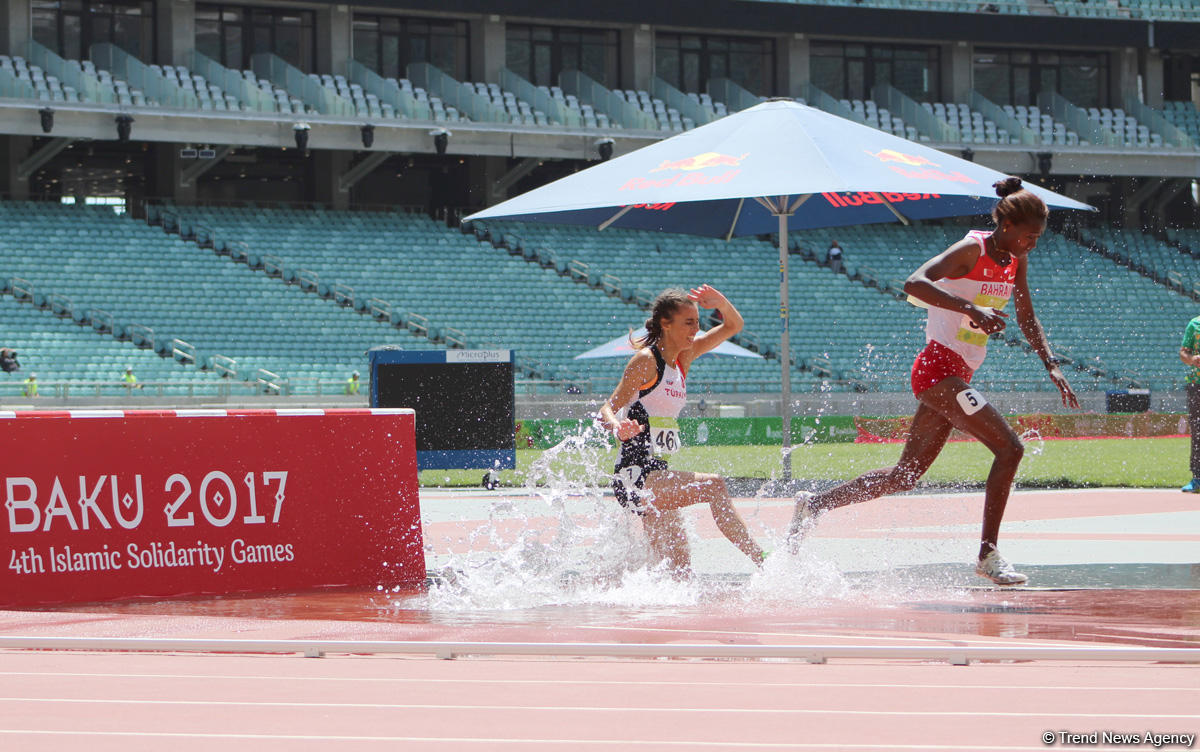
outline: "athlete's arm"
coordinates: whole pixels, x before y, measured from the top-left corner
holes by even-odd
[[[960,278],[970,273],[982,252],[981,246],[973,240],[963,239],[940,254],[928,260],[909,276],[904,287],[905,293],[929,305],[957,312],[970,317],[977,327],[988,335],[1004,329],[1006,315],[994,309],[980,307],[969,301],[945,291],[933,283],[943,278]]]
[[[1196,367],[1200,367],[1200,357],[1188,348],[1184,347],[1179,350],[1180,359],[1183,363],[1189,366]]]
[[[703,308],[715,308],[722,313],[722,322],[708,331],[699,332],[694,339],[691,348],[682,355],[683,365],[687,366],[697,357],[710,351],[742,330],[744,323],[742,316],[723,294],[709,285],[705,284],[697,288],[693,288],[689,293],[688,298]]]
[[[642,431],[643,426],[634,420],[619,420],[615,413],[633,402],[642,385],[653,381],[657,373],[657,367],[654,357],[648,349],[643,348],[633,356],[627,365],[620,382],[608,400],[602,404],[599,411],[601,419],[607,429],[613,432],[622,440],[627,440]]]
[[[1053,356],[1042,326],[1035,313],[1027,279],[1027,266],[1028,262],[1027,258],[1019,262],[1014,281],[1014,296],[1018,325],[1028,342],[1047,368],[1049,377],[1059,390],[1064,405],[1079,408],[1078,400],[1062,372],[1057,361]]]

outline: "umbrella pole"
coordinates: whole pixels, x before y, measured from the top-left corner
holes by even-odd
[[[790,346],[788,280],[788,237],[786,200],[780,196],[780,206],[777,212],[779,227],[780,281],[780,314],[782,322],[781,351],[781,406],[782,428],[782,480],[786,482],[791,481],[791,429]]]

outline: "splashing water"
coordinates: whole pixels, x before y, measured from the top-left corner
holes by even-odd
[[[1043,453],[1045,446],[1045,441],[1037,428],[1030,428],[1018,436],[1026,448],[1026,456],[1039,456]]]
[[[803,545],[797,555],[787,555],[782,526],[776,530],[758,516],[765,506],[779,505],[780,484],[768,482],[757,492],[755,508],[741,507],[750,532],[769,550],[775,551],[757,571],[722,539],[712,549],[737,560],[742,570],[731,574],[699,574],[683,580],[650,561],[640,519],[622,509],[607,491],[612,464],[612,449],[607,433],[591,426],[548,450],[527,471],[525,481],[532,498],[500,498],[490,504],[486,520],[468,534],[469,552],[450,555],[448,564],[434,577],[425,597],[430,610],[459,614],[527,611],[551,606],[633,608],[633,614],[698,607],[732,613],[845,603],[895,603],[923,586],[886,577],[870,579],[867,585],[845,574],[815,546]],[[698,549],[703,546],[693,546],[694,563],[711,565]],[[685,526],[694,545],[698,540],[685,515]],[[696,514],[709,514],[704,506]]]

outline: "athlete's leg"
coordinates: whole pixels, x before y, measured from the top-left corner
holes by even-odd
[[[645,481],[645,487],[652,495],[654,507],[660,510],[675,510],[701,503],[707,503],[710,507],[714,520],[724,536],[757,564],[762,561],[763,551],[748,533],[744,523],[734,507],[723,478],[710,474],[666,470],[650,472]]]
[[[681,576],[690,575],[690,554],[681,514],[677,509],[657,509],[651,506],[647,508],[642,518],[652,556],[659,562],[666,562],[674,575]]]
[[[995,455],[986,483],[984,511],[981,538],[980,557],[984,556],[996,546],[999,530],[1013,481],[1025,448],[1020,439],[997,410],[963,380],[957,377],[949,377],[921,393],[919,398],[922,402],[937,411],[956,427],[978,439]]]
[[[911,424],[909,435],[899,460],[895,466],[871,471],[857,478],[812,497],[808,503],[813,510],[821,511],[866,501],[890,494],[912,489],[934,461],[943,447],[952,427],[950,422],[932,407],[922,402],[918,407]]]

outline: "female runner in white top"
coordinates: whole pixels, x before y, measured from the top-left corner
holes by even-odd
[[[734,306],[716,289],[706,284],[684,295],[682,290],[668,290],[658,296],[646,325],[648,334],[628,364],[617,388],[599,410],[602,423],[622,441],[622,457],[614,477],[614,488],[622,504],[641,516],[652,554],[681,576],[690,572],[690,555],[679,509],[699,503],[708,503],[719,531],[756,564],[762,563],[763,551],[751,537],[733,505],[724,479],[714,474],[668,470],[663,449],[670,450],[678,447],[678,429],[669,427],[683,405],[686,375],[693,361],[740,331],[744,321]],[[724,321],[706,332],[699,332],[699,307],[719,309]],[[653,437],[646,434],[653,431],[662,435]]]

